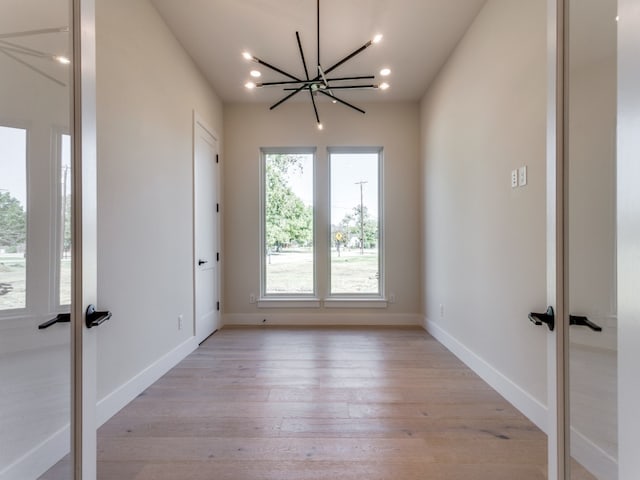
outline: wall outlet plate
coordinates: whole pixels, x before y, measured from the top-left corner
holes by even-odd
[[[527,166],[523,166],[518,169],[518,186],[522,187],[527,185],[527,180],[528,182],[527,175]]]
[[[511,187],[514,188],[518,187],[518,170],[516,169],[511,171]]]

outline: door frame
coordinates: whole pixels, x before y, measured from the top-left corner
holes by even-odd
[[[216,131],[200,116],[196,110],[193,110],[193,144],[192,167],[192,221],[193,225],[192,236],[192,263],[193,301],[193,326],[192,330],[193,336],[198,337],[197,326],[197,287],[196,283],[197,269],[196,233],[196,205],[197,201],[196,190],[196,150],[198,130],[200,128],[209,134],[216,143],[216,150],[217,160],[219,157],[221,140]],[[221,181],[220,163],[218,159],[216,163],[217,172],[214,180],[214,184],[216,191],[216,201],[219,207],[216,213],[216,233],[217,251],[220,256],[217,264],[216,293],[220,307],[216,313],[216,326],[213,333],[222,326],[221,316],[222,314],[222,303],[221,299],[222,293],[221,275],[222,259],[221,228],[221,209],[220,193]]]
[[[96,132],[96,63],[95,0],[73,0],[72,8],[73,82],[72,108],[73,154],[72,158],[73,184],[73,254],[73,275],[71,321],[71,389],[71,455],[74,480],[92,480],[96,478],[97,465],[96,416],[97,386],[97,334],[95,329],[88,329],[85,324],[85,313],[88,305],[97,303],[97,174],[96,165],[97,155]]]
[[[565,209],[566,205],[565,188],[565,162],[567,147],[565,128],[568,111],[566,90],[567,84],[567,59],[565,53],[567,33],[567,12],[568,0],[547,0],[547,7],[547,87],[547,170],[546,174],[547,188],[547,235],[546,239],[547,251],[547,303],[554,308],[556,321],[554,331],[548,333],[547,350],[548,427],[548,480],[564,480],[569,478],[569,452],[568,379],[566,373],[568,369],[568,338],[567,334],[565,298],[566,279],[565,274],[566,260]]]

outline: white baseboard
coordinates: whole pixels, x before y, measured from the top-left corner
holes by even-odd
[[[33,479],[38,478],[67,454],[68,454],[70,446],[70,427],[67,425],[37,446],[0,472],[0,480],[16,480]]]
[[[571,427],[571,455],[577,461],[597,478],[603,480],[618,480],[618,461],[610,455],[575,428]]]
[[[267,325],[290,326],[420,326],[422,317],[417,314],[362,313],[275,313],[266,311],[262,313],[234,314],[223,314],[223,324],[230,326]]]
[[[539,428],[547,434],[548,411],[547,407],[498,370],[459,341],[439,326],[425,318],[423,326],[432,336],[447,348],[508,401],[513,405]]]
[[[97,425],[100,426],[181,361],[198,347],[196,339],[192,337],[168,353],[146,368],[130,380],[105,397],[97,403]],[[0,480],[22,480],[30,478],[38,478],[61,459],[69,453],[70,444],[69,427],[68,425],[0,472]]]
[[[169,352],[139,373],[127,382],[97,402],[97,423],[98,427],[102,425],[166,373],[199,347],[195,337],[191,338]]]

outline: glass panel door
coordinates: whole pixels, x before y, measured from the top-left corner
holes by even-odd
[[[617,355],[616,202],[617,32],[617,0],[569,0],[568,77],[568,121],[566,128],[568,142],[567,175],[567,262],[568,288],[566,292],[571,325],[569,329],[569,402],[571,469],[571,479],[617,479],[618,451],[617,430]]]
[[[70,258],[62,255],[71,248],[67,231],[71,221],[65,203],[69,201],[71,170],[70,130],[72,82],[70,60],[72,51],[70,30],[71,4],[70,0],[22,0],[3,2],[0,20],[0,478],[36,479],[70,450],[71,365],[69,317],[70,289]],[[56,472],[57,479],[71,478],[71,470]]]

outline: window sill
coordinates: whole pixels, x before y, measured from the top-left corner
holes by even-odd
[[[388,307],[388,303],[386,299],[380,298],[329,298],[324,300],[324,306],[327,308],[376,308],[383,309]]]
[[[257,308],[289,308],[293,309],[302,308],[320,308],[321,304],[319,299],[309,298],[262,298],[257,303]]]

